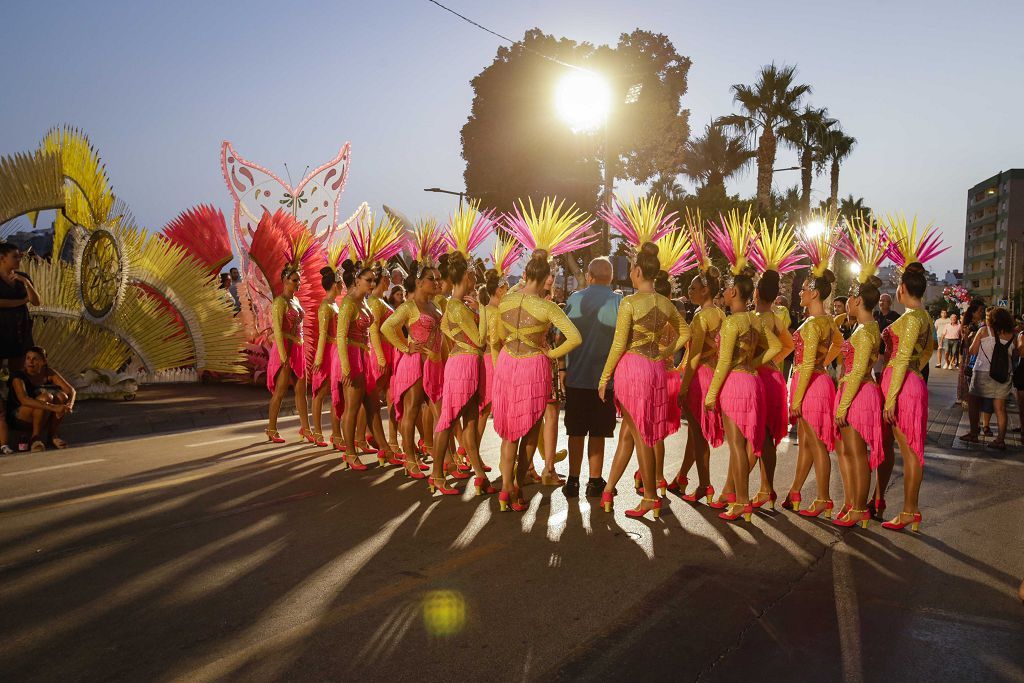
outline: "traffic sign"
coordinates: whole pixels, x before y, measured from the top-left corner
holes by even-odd
[[[1007,308],[1008,306],[1008,300],[1006,299],[999,299],[996,305],[999,307]]]

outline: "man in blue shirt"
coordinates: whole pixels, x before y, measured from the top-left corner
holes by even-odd
[[[599,257],[590,262],[586,276],[586,288],[572,294],[566,302],[565,313],[582,335],[582,344],[568,354],[564,371],[560,369],[559,376],[565,387],[565,424],[569,446],[569,475],[563,488],[566,497],[577,497],[579,493],[579,478],[582,466],[584,439],[588,438],[589,481],[585,492],[588,497],[600,496],[606,483],[602,476],[605,440],[613,436],[616,423],[616,412],[613,400],[601,401],[597,391],[601,374],[612,344],[618,311],[622,296],[613,292],[610,286],[613,275],[612,265],[608,257]]]

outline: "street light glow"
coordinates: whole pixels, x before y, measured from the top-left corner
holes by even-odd
[[[816,238],[822,235],[826,230],[825,223],[817,219],[806,224],[804,228],[805,235],[809,238]]]
[[[567,73],[559,82],[555,92],[556,108],[561,118],[568,123],[574,132],[595,130],[604,123],[609,109],[610,99],[610,89],[606,80],[595,72],[574,70]]]
[[[861,265],[855,261],[850,264],[850,270],[853,275],[859,275],[861,271]]]

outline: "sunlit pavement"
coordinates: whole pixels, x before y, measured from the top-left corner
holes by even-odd
[[[1021,680],[1024,676],[1024,609],[1015,595],[1024,569],[1024,458],[1020,450],[1002,455],[929,446],[922,499],[924,522],[920,534],[844,528],[781,511],[756,515],[752,524],[723,522],[708,506],[687,504],[671,493],[661,520],[629,520],[623,513],[639,501],[628,478],[620,484],[614,514],[601,512],[595,499],[566,499],[558,489],[530,486],[526,513],[498,513],[497,497],[430,497],[425,482],[408,480],[398,468],[340,471],[336,455],[301,443],[263,444],[260,422],[0,459],[0,680],[456,680],[617,679],[654,680]],[[795,446],[783,445],[777,482],[781,497],[791,481]],[[669,439],[667,473],[676,472],[685,440],[680,434]],[[713,483],[721,488],[728,455],[723,447],[712,454]],[[893,514],[903,500],[899,466],[887,497]],[[484,459],[497,465],[497,440],[489,428]],[[948,393],[950,373],[936,372],[934,390]],[[832,496],[841,496],[838,468],[833,468]],[[804,499],[813,498],[813,474],[804,489]],[[294,440],[296,420],[282,422]]]

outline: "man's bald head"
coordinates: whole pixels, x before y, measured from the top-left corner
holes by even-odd
[[[588,264],[588,274],[592,282],[595,284],[607,285],[611,283],[613,275],[613,269],[610,260],[606,257],[596,257]]]

